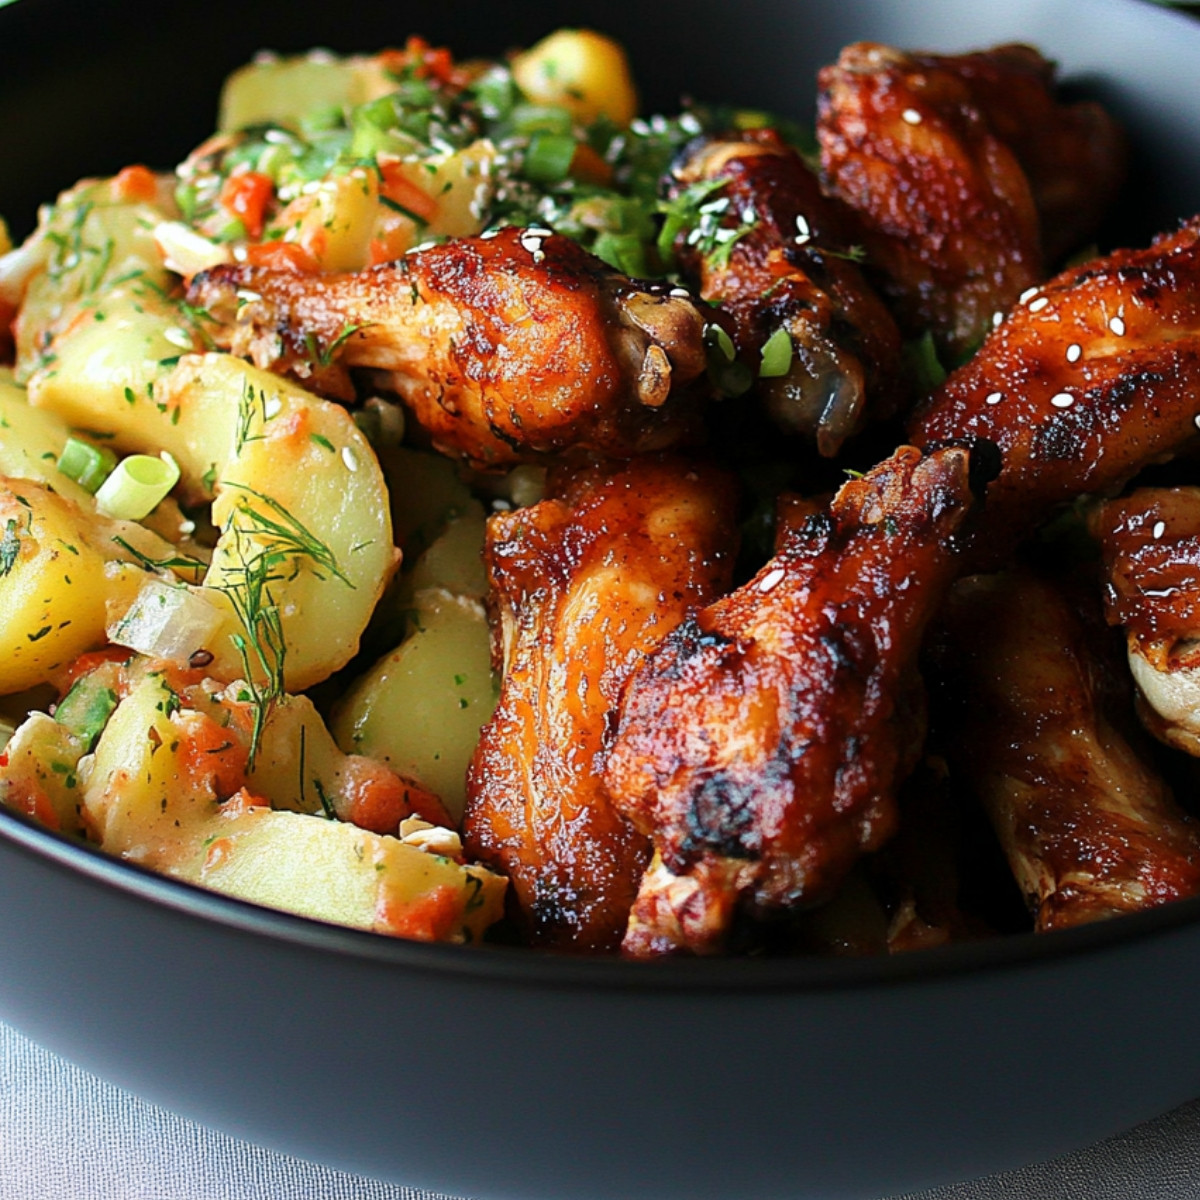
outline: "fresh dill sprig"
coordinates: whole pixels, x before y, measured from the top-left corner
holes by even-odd
[[[139,565],[148,570],[157,571],[167,570],[192,572],[194,578],[192,582],[198,583],[203,577],[208,568],[207,564],[201,559],[186,555],[181,555],[155,559],[139,551],[121,536],[113,536],[112,541],[126,551]]]

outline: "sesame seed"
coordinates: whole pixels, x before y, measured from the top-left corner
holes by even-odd
[[[1039,312],[1048,306],[1050,302],[1048,297],[1042,296],[1029,303],[1029,311],[1033,313]]]
[[[1067,347],[1066,355],[1067,361],[1071,363],[1077,362],[1080,358],[1082,354],[1082,349],[1079,344],[1074,343]]]
[[[1069,407],[1073,404],[1074,400],[1070,393],[1062,392],[1052,397],[1050,401],[1051,405],[1064,409]]]
[[[1164,534],[1166,530],[1166,525],[1164,521],[1160,520],[1153,526],[1152,535],[1155,539],[1161,538]]]
[[[236,291],[236,296],[239,301],[243,303],[255,303],[262,300],[261,294],[247,289],[241,288]]]
[[[501,498],[497,498],[492,500],[492,509],[496,512],[505,512],[513,510],[510,502]]]
[[[263,408],[265,418],[269,420],[278,415],[282,409],[282,400],[277,396],[272,396],[264,399]]]
[[[760,581],[758,585],[758,590],[764,594],[770,591],[778,585],[785,577],[785,572],[781,567],[776,567],[766,574]]]
[[[1109,322],[1109,328],[1114,335],[1119,337],[1124,336],[1126,329],[1123,319],[1119,316],[1114,316]]]
[[[636,118],[630,124],[630,131],[638,135],[644,136],[650,133],[650,127],[644,119]]]
[[[1025,303],[1039,293],[1039,288],[1035,286],[1027,289],[1018,296],[1018,303]]]
[[[1197,414],[1194,418],[1194,423],[1200,430],[1200,414]]]
[[[678,123],[681,129],[686,132],[692,134],[697,134],[702,131],[702,127],[697,117],[691,113],[685,113],[679,118]]]
[[[1004,317],[1004,313],[1000,311],[996,311],[992,317],[992,322],[993,328],[998,328],[1003,323]]]
[[[495,238],[500,231],[497,229],[488,229],[480,235],[483,240],[489,240]]]
[[[903,120],[910,125],[916,125],[921,123],[922,117],[920,112],[912,108],[908,108],[903,111],[901,115]]]
[[[348,470],[352,472],[356,472],[358,468],[358,459],[352,447],[346,446],[342,448],[341,456],[342,460]]]
[[[798,233],[808,237],[811,233],[811,229],[807,220],[803,214],[798,214],[795,219],[795,223]]]
[[[668,294],[671,297],[679,299],[691,299],[691,294],[685,287],[672,287]]]
[[[985,397],[985,402],[989,405],[994,405],[1000,403],[1003,398],[1002,393],[997,391],[991,393]]]
[[[186,331],[178,327],[170,327],[163,331],[162,337],[174,346],[183,349],[188,350],[192,350],[192,340]]]

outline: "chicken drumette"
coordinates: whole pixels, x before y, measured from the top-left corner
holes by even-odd
[[[609,716],[631,671],[688,613],[712,601],[729,587],[736,539],[733,481],[720,470],[672,457],[651,456],[618,468],[595,467],[551,478],[551,499],[490,519],[486,550],[505,676],[496,714],[484,729],[469,775],[465,833],[470,853],[508,873],[521,922],[535,943],[580,951],[617,949],[650,850],[648,840],[611,805],[600,776],[612,732]]]
[[[924,455],[907,446],[863,477],[846,483],[827,508],[797,526],[783,548],[749,583],[684,622],[657,648],[631,680],[621,705],[619,731],[604,775],[616,804],[635,826],[652,837],[657,854],[642,884],[623,948],[641,957],[678,950],[710,954],[723,949],[738,907],[761,914],[787,912],[829,897],[861,853],[876,848],[895,830],[894,790],[919,755],[924,729],[923,691],[914,665],[921,633],[957,568],[955,536],[969,508],[968,454],[955,447]]]
[[[246,265],[222,265],[196,276],[188,291],[189,301],[210,313],[217,343],[272,369],[297,373],[319,389],[349,399],[348,368],[375,368],[406,403],[440,449],[484,467],[512,464],[576,448],[622,457],[663,448],[686,436],[695,426],[695,384],[706,371],[705,316],[680,288],[634,281],[612,270],[568,239],[545,230],[509,228],[492,235],[457,239],[360,272],[322,275]]]
[[[861,215],[867,256],[910,333],[931,329],[941,350],[953,361],[971,350],[988,330],[994,313],[1007,310],[1019,295],[1044,277],[1045,268],[1092,235],[1124,177],[1124,138],[1113,120],[1096,104],[1059,104],[1054,94],[1054,67],[1030,47],[1012,45],[958,57],[906,53],[874,43],[856,43],[844,49],[837,63],[821,71],[818,128],[823,172],[832,191]]]
[[[738,352],[759,377],[757,387],[773,420],[783,429],[811,437],[823,455],[830,456],[869,419],[891,414],[901,394],[901,338],[893,318],[850,257],[853,239],[840,205],[823,194],[818,181],[797,153],[770,129],[696,140],[674,166],[666,181],[674,204],[689,195],[698,206],[698,221],[683,226],[674,248],[685,278],[726,315]],[[763,363],[762,348],[775,336],[780,362]]]

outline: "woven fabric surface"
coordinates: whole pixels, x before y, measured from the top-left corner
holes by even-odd
[[[105,1083],[39,1047],[10,1028],[0,1024],[0,1199],[5,1200],[454,1200],[442,1195],[369,1180],[275,1153],[197,1126]],[[1200,1099],[1131,1132],[1058,1160],[981,1180],[907,1195],[902,1200],[1190,1200],[1200,1196]]]

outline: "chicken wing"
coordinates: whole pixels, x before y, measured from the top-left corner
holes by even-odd
[[[956,587],[947,606],[948,658],[954,677],[950,709],[959,716],[952,740],[954,763],[987,810],[1040,932],[1150,907],[1200,892],[1200,840],[1196,824],[1177,807],[1166,785],[1143,761],[1106,712],[1104,664],[1075,609],[1055,588],[1031,574],[1014,572],[1003,576],[971,576]]]
[[[1090,527],[1102,546],[1106,575],[1106,611],[1110,624],[1122,626],[1127,630],[1129,663],[1143,702],[1138,706],[1145,725],[1163,741],[1200,757],[1200,488],[1141,488],[1128,497],[1101,505],[1091,516]]]
[[[987,534],[981,550],[992,560],[1046,517],[1054,507],[1081,494],[1114,492],[1144,466],[1173,454],[1196,436],[1200,402],[1200,217],[1143,249],[1122,251],[1069,270],[1024,297],[968,364],[956,371],[916,413],[908,431],[913,444],[931,446],[955,439],[985,439],[999,447],[1002,469],[990,485],[980,531]]]
[[[623,950],[638,957],[683,950],[710,954],[723,948],[738,907],[762,914],[790,910],[828,898],[862,852],[879,847],[895,827],[894,789],[917,760],[924,728],[923,691],[914,665],[922,631],[956,570],[955,536],[969,508],[968,452],[956,447],[925,455],[907,446],[861,478],[846,482],[826,510],[803,523],[751,582],[679,625],[632,677],[621,704],[618,734],[604,774],[614,801],[636,827],[653,837],[657,853],[636,902]]]
[[[347,368],[364,367],[380,370],[440,448],[485,468],[506,465],[577,447],[620,457],[667,447],[691,431],[695,416],[693,384],[702,379],[707,363],[704,338],[705,317],[681,289],[630,280],[564,237],[543,230],[508,228],[493,235],[451,240],[361,272],[320,275],[245,265],[220,265],[194,278],[188,300],[213,316],[215,341],[263,367],[291,371],[346,399]]]
[[[681,227],[674,249],[685,279],[730,318],[733,340],[743,360],[758,375],[765,343],[782,330],[791,342],[790,358],[758,380],[758,389],[773,420],[786,431],[814,438],[821,455],[835,456],[844,440],[870,420],[893,412],[901,395],[901,338],[891,314],[848,255],[853,240],[839,205],[821,193],[819,182],[797,154],[769,129],[694,141],[668,176],[668,194],[674,204],[689,196],[697,203],[698,222]]]
[[[1044,278],[1045,265],[1093,233],[1124,172],[1123,140],[1116,125],[1095,105],[1058,105],[1052,92],[1053,66],[1028,47],[1006,47],[956,58],[902,52],[870,42],[844,48],[837,64],[820,71],[818,128],[823,172],[832,191],[862,216],[866,252],[910,335],[930,328],[941,351],[953,362],[970,352],[988,331],[994,313],[1007,310],[1020,294]]]
[[[552,499],[490,519],[486,552],[504,659],[504,680],[496,714],[485,728],[469,773],[465,833],[470,853],[508,874],[522,922],[535,943],[579,951],[616,950],[649,853],[649,841],[612,807],[599,774],[612,732],[610,714],[634,665],[691,611],[712,601],[729,587],[736,541],[733,483],[722,471],[655,455],[616,469],[592,468],[572,476],[551,478]]]

